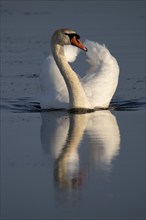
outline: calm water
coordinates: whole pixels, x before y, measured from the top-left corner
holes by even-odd
[[[105,219],[126,220],[130,219],[145,220],[145,118],[145,16],[144,1],[33,1],[14,1],[1,1],[1,109],[1,220],[19,220],[74,219],[78,220],[83,219]],[[53,31],[61,27],[69,27],[79,32],[83,40],[88,39],[97,41],[106,45],[117,59],[120,67],[120,74],[119,85],[108,110],[85,114],[70,114],[64,111],[41,112],[39,106],[39,99],[40,91],[38,78],[43,60],[50,53],[49,40]],[[85,60],[85,54],[81,53],[73,66],[77,72],[84,72],[86,67]]]

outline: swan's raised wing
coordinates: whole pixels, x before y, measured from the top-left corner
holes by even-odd
[[[90,65],[90,67],[87,74],[82,78],[82,82],[89,101],[93,107],[96,107],[107,108],[116,89],[118,82],[119,71],[119,67],[115,58],[111,55],[109,51],[104,45],[100,45],[99,43],[91,41],[86,40],[85,44],[88,49],[87,55],[88,57],[87,61]]]

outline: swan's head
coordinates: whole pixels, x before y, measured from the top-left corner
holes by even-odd
[[[62,46],[67,45],[72,45],[77,47],[87,52],[87,49],[80,40],[80,36],[74,31],[69,29],[58,29],[60,30],[56,30],[53,35],[51,40],[51,44],[58,44]]]

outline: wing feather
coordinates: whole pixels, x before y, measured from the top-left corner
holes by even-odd
[[[87,96],[89,100],[89,101],[93,107],[102,107],[106,108],[108,107],[112,97],[117,87],[118,81],[119,71],[119,67],[117,62],[115,58],[111,55],[109,51],[105,46],[106,45],[100,45],[99,43],[87,40],[86,39],[85,44],[88,49],[87,56],[88,57],[87,61],[90,65],[90,67],[87,72],[87,73],[82,79],[82,83],[84,87]]]

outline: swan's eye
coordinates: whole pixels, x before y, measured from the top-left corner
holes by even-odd
[[[77,41],[77,43],[80,38],[80,36],[78,34],[74,33],[65,33],[65,35],[68,35],[70,39],[70,42],[75,35]]]

